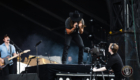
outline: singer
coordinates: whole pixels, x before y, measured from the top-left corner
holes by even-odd
[[[16,56],[14,55],[18,55],[20,54],[16,54],[16,51],[14,46],[10,44],[10,40],[9,36],[5,35],[3,40],[4,42],[4,43],[0,45],[0,51],[1,55],[0,60],[2,62],[4,62],[4,59],[1,59],[9,55],[12,57],[13,55]],[[15,74],[14,73],[13,63],[12,62],[14,61],[11,60],[10,62],[12,63],[6,66],[6,67],[2,69],[2,72],[4,76],[11,74]]]
[[[78,12],[79,11],[74,11],[76,12],[71,12],[69,13],[69,17],[66,19],[65,24],[65,43],[63,51],[62,60],[62,64],[66,64],[66,59],[67,61],[66,57],[67,58],[68,51],[70,44],[71,40],[74,40],[77,45],[78,45],[79,49],[79,51],[78,64],[83,64],[83,54],[84,46],[83,41],[80,35],[81,34],[83,34],[84,29],[85,25],[84,20],[82,17],[83,17],[83,14]]]

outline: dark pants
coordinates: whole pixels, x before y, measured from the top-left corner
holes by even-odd
[[[124,78],[116,77],[115,76],[114,80],[124,80]]]
[[[79,55],[78,60],[78,64],[81,64],[83,61],[83,54],[84,46],[83,41],[80,35],[76,33],[73,33],[69,35],[67,34],[65,34],[65,43],[63,51],[62,59],[62,63],[65,63],[66,61],[67,56],[69,47],[70,45],[71,40],[74,40],[77,45],[78,45],[79,49]]]
[[[2,69],[2,76],[5,76],[10,74],[14,74],[14,70],[13,65],[8,65]]]
[[[114,80],[124,80],[124,78],[121,74],[119,75],[115,75],[115,76]]]

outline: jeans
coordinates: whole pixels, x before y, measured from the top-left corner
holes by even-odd
[[[2,69],[2,76],[6,76],[10,74],[14,74],[14,70],[13,65],[9,65],[9,63],[7,66]]]
[[[74,40],[77,45],[78,45],[79,49],[78,63],[79,64],[81,64],[83,61],[83,56],[84,46],[83,41],[81,37],[78,33],[73,33],[71,34],[67,35],[69,34],[65,34],[65,43],[63,51],[62,59],[62,63],[65,64],[68,52],[68,51],[70,44],[71,40]]]

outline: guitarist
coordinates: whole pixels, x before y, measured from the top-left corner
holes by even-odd
[[[1,59],[7,57],[9,54],[9,57],[16,56],[14,55],[18,55],[20,54],[16,54],[16,51],[14,46],[9,43],[10,41],[10,37],[6,35],[5,35],[3,40],[4,42],[4,43],[0,45],[0,51],[1,55],[0,60],[3,64],[4,63],[4,59]],[[11,59],[10,63],[11,64],[9,64],[5,67],[2,69],[2,72],[4,76],[11,74],[14,74],[13,62]],[[1,65],[0,64],[0,66],[1,66]]]

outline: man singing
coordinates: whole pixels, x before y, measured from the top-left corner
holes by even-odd
[[[122,80],[123,78],[122,73],[121,75],[121,70],[123,67],[123,63],[121,58],[117,52],[119,48],[119,47],[116,43],[112,43],[110,44],[108,49],[111,55],[111,56],[107,63],[105,67],[103,67],[96,69],[98,68],[93,68],[93,72],[96,72],[103,71],[107,70],[111,67],[114,72],[115,76],[115,80]]]
[[[0,60],[3,64],[4,60],[5,59],[1,59],[7,57],[9,54],[11,58],[14,54],[14,56],[19,54],[16,54],[16,51],[14,46],[9,43],[10,41],[9,35],[8,37],[7,35],[3,37],[5,38],[3,39],[4,43],[0,45],[0,51],[1,55]],[[14,70],[13,65],[12,61],[13,63],[12,59],[11,62],[10,60],[11,64],[9,64],[5,67],[2,69],[2,73],[5,77],[5,75],[14,74]]]
[[[65,64],[66,64],[66,60],[68,52],[68,51],[70,44],[71,40],[74,40],[77,45],[78,45],[79,49],[79,51],[78,64],[82,64],[83,62],[83,54],[84,46],[83,41],[80,35],[81,34],[83,33],[84,29],[85,26],[84,21],[82,17],[83,17],[83,15],[77,11],[69,13],[69,16],[71,16],[67,18],[65,22],[65,42],[62,58],[62,63]]]

